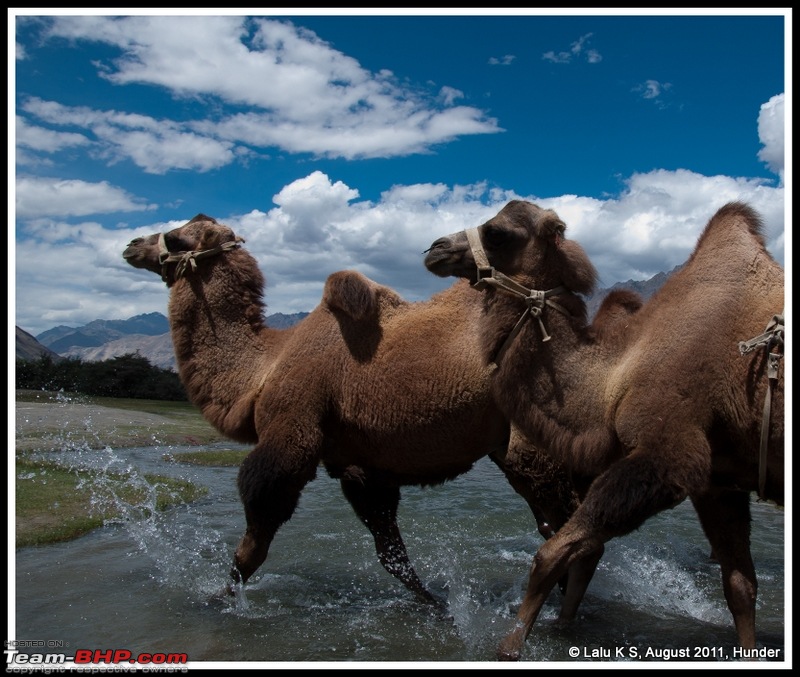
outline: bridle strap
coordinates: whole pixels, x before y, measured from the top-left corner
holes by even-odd
[[[478,228],[473,228],[465,231],[477,268],[477,280],[473,285],[474,289],[482,290],[489,286],[501,291],[514,295],[525,300],[527,308],[517,322],[493,361],[498,364],[508,348],[521,329],[524,322],[528,317],[533,317],[538,321],[544,343],[552,338],[548,333],[543,322],[542,313],[546,305],[552,307],[566,316],[572,316],[564,307],[554,301],[550,300],[551,296],[568,293],[568,289],[563,286],[544,291],[530,289],[520,284],[497,270],[489,264],[488,258],[482,245]]]
[[[162,266],[162,280],[168,283],[167,268],[169,263],[177,262],[174,278],[174,282],[182,277],[190,266],[192,272],[196,271],[198,260],[223,253],[239,247],[244,240],[237,235],[235,240],[226,242],[210,249],[175,252],[170,252],[167,247],[164,233],[159,234],[159,262]]]

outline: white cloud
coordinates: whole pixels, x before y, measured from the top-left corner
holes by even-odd
[[[589,254],[599,271],[602,286],[609,286],[619,281],[648,279],[659,272],[667,272],[687,259],[707,221],[719,207],[730,201],[742,200],[750,204],[764,217],[769,250],[782,263],[784,259],[784,189],[767,186],[764,181],[722,176],[707,177],[687,170],[657,171],[635,175],[627,181],[627,189],[617,199],[601,200],[571,196],[540,200],[539,204],[555,209],[568,225],[567,236],[580,242]]]
[[[91,143],[89,139],[82,134],[66,132],[59,132],[28,124],[24,118],[16,116],[15,135],[17,147],[27,148],[32,150],[53,153],[72,147],[84,146]]]
[[[578,58],[585,51],[585,58],[587,62],[592,64],[598,63],[602,60],[602,56],[597,49],[591,49],[585,50],[585,45],[593,34],[589,33],[580,37],[579,39],[572,43],[569,50],[556,52],[551,50],[542,55],[542,59],[555,63],[569,63]]]
[[[488,63],[491,65],[509,65],[517,58],[513,55],[505,55],[502,57],[490,57]]]
[[[758,118],[758,129],[759,139],[764,147],[759,151],[758,156],[768,167],[772,171],[779,175],[782,183],[784,170],[785,154],[784,100],[784,93],[773,97],[766,103],[761,106]]]
[[[440,89],[439,98],[445,105],[450,106],[458,99],[464,98],[464,93],[457,89],[447,86],[445,86]]]
[[[235,159],[232,143],[198,134],[172,121],[160,121],[148,116],[90,109],[86,107],[72,107],[32,97],[23,103],[21,110],[49,124],[84,127],[94,136],[93,153],[112,164],[128,158],[147,173],[163,174],[172,169],[184,169],[203,172],[229,164]],[[41,127],[33,127],[21,119],[17,124],[17,143],[24,147],[53,153],[69,145],[84,145],[91,142],[81,134],[54,132]]]
[[[659,170],[630,177],[625,191],[616,198],[603,200],[571,195],[549,197],[522,195],[480,184],[459,186],[427,183],[392,187],[376,203],[360,200],[358,190],[317,171],[287,185],[274,198],[274,205],[238,215],[210,214],[246,238],[246,248],[256,257],[266,277],[268,312],[309,311],[318,304],[327,275],[340,269],[356,269],[393,288],[409,300],[423,300],[453,282],[434,277],[424,269],[422,252],[439,236],[479,224],[496,213],[509,199],[522,198],[556,210],[568,224],[567,236],[581,242],[599,270],[602,287],[630,279],[645,279],[686,261],[710,216],[728,200],[746,200],[764,217],[769,248],[781,263],[784,258],[784,190],[757,180],[719,176],[708,177],[685,170],[671,171]],[[41,219],[25,227],[16,252],[18,261],[37,261],[37,266],[20,265],[17,271],[16,322],[33,335],[62,322],[75,326],[97,319],[126,318],[142,312],[167,312],[167,291],[158,277],[124,264],[120,253],[133,237],[174,228],[184,222],[156,223],[146,228],[105,230],[92,223],[73,225],[57,219]],[[51,213],[68,213],[75,197],[58,191],[48,195]]]
[[[663,83],[653,79],[649,79],[633,87],[632,91],[640,94],[641,98],[649,100],[653,100],[660,106],[664,106],[663,95],[672,88],[672,83]]]
[[[465,106],[449,108],[463,93],[448,85],[428,94],[398,84],[390,71],[369,72],[308,30],[284,21],[227,16],[123,16],[54,16],[47,36],[108,43],[123,51],[120,57],[97,64],[100,76],[117,85],[137,84],[163,87],[178,97],[213,99],[249,109],[234,115],[220,115],[183,123],[115,113],[62,107],[69,119],[45,114],[44,105],[25,108],[53,125],[74,124],[91,129],[105,146],[109,157],[129,157],[148,172],[161,173],[173,167],[203,171],[232,161],[239,154],[233,146],[240,143],[329,157],[364,158],[400,156],[428,151],[431,146],[464,135],[495,133],[502,130],[479,109]],[[152,149],[165,148],[160,156],[132,152],[140,138]],[[187,144],[189,149],[173,158],[172,151]],[[189,130],[209,138],[190,137]],[[140,131],[149,129],[153,134],[143,137]],[[133,136],[125,136],[125,126]]]
[[[92,183],[80,180],[63,180],[40,177],[21,177],[16,180],[16,217],[30,219],[45,217],[55,217],[84,216],[92,214],[105,214],[117,212],[142,211],[150,208],[147,204],[120,188],[111,185],[107,182]]]

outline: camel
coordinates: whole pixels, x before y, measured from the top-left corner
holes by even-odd
[[[491,377],[491,391],[497,405],[531,442],[571,470],[595,479],[568,522],[535,553],[523,602],[513,627],[497,647],[499,660],[518,660],[547,595],[567,567],[597,550],[611,539],[632,532],[652,516],[690,498],[720,566],[723,588],[741,648],[755,649],[755,609],[757,582],[749,544],[751,491],[782,506],[784,494],[784,380],[780,362],[783,346],[784,271],[765,249],[761,217],[748,205],[736,202],[725,205],[710,219],[688,261],[636,312],[606,327],[585,326],[586,305],[580,295],[592,292],[598,276],[580,244],[563,238],[566,226],[555,212],[525,201],[513,201],[479,227],[435,240],[424,261],[431,273],[474,281],[484,302],[484,316],[478,328],[484,360],[498,364]]]
[[[264,562],[277,530],[292,517],[304,486],[315,477],[319,464],[335,479],[360,520],[372,533],[380,564],[421,600],[443,606],[425,587],[412,566],[396,521],[401,487],[439,485],[468,471],[478,459],[488,455],[530,507],[545,539],[564,524],[576,506],[576,493],[567,474],[512,429],[489,395],[489,369],[482,361],[474,325],[482,312],[479,296],[461,280],[427,301],[412,303],[356,271],[341,271],[328,276],[320,304],[300,322],[287,330],[270,328],[264,324],[264,279],[253,256],[242,247],[243,239],[211,217],[199,214],[178,229],[134,239],[122,254],[128,264],[160,275],[170,292],[168,315],[179,374],[188,396],[212,425],[232,440],[255,445],[240,467],[237,483],[247,527],[235,551],[227,592],[234,595]],[[574,615],[575,594],[564,596],[564,616]],[[575,573],[575,581],[592,575],[596,561]]]

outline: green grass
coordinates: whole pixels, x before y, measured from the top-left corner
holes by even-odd
[[[42,461],[19,457],[16,460],[16,547],[47,544],[72,539],[104,525],[108,520],[122,517],[144,519],[152,516],[152,510],[164,510],[172,506],[196,500],[207,493],[207,489],[186,481],[150,474],[144,475],[145,482],[123,475],[68,468],[49,461]]]
[[[16,390],[17,403],[54,403],[66,406],[70,403],[101,406],[119,410],[126,410],[161,416],[166,419],[162,425],[154,426],[149,425],[117,423],[112,426],[104,426],[99,420],[86,428],[79,419],[70,424],[66,430],[55,426],[33,425],[17,430],[16,441],[16,452],[56,451],[66,446],[74,448],[135,447],[160,445],[171,446],[200,445],[226,441],[225,437],[210,425],[195,406],[188,402],[184,402],[85,396],[50,392]]]
[[[115,519],[144,519],[151,516],[153,508],[163,510],[171,506],[195,500],[207,493],[207,489],[188,482],[155,475],[145,475],[144,479],[68,468],[52,461],[33,460],[30,452],[51,452],[70,448],[87,449],[201,445],[227,440],[203,419],[198,409],[188,402],[90,397],[66,393],[16,390],[16,402],[64,405],[65,409],[61,416],[53,420],[38,417],[35,406],[16,422],[16,547],[58,542],[78,537]],[[156,423],[126,423],[126,418],[117,411],[110,422],[103,423],[102,416],[94,417],[88,425],[79,407],[73,415],[70,404],[92,405],[162,416],[166,420]],[[205,460],[206,464],[233,465],[245,452],[222,451],[191,454]],[[155,487],[155,496],[151,495],[151,487]]]

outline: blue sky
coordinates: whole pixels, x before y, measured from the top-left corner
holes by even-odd
[[[524,198],[555,209],[568,224],[567,236],[582,243],[600,272],[602,287],[667,271],[686,260],[708,218],[727,201],[743,198],[765,218],[770,251],[783,264],[791,204],[786,198],[791,128],[783,109],[790,104],[791,9],[734,10],[702,16],[641,10],[625,14],[543,15],[540,10],[507,10],[507,15],[364,15],[365,11],[259,16],[222,15],[220,11],[169,17],[116,8],[117,16],[36,14],[37,10],[9,10],[9,135],[11,250],[14,257],[12,323],[35,335],[53,327],[167,311],[168,292],[157,276],[126,266],[120,253],[135,236],[174,228],[202,211],[242,234],[266,276],[268,313],[311,310],[318,302],[326,275],[341,269],[358,269],[411,300],[422,300],[449,284],[424,270],[421,252],[438,236],[482,223],[512,198]]]

